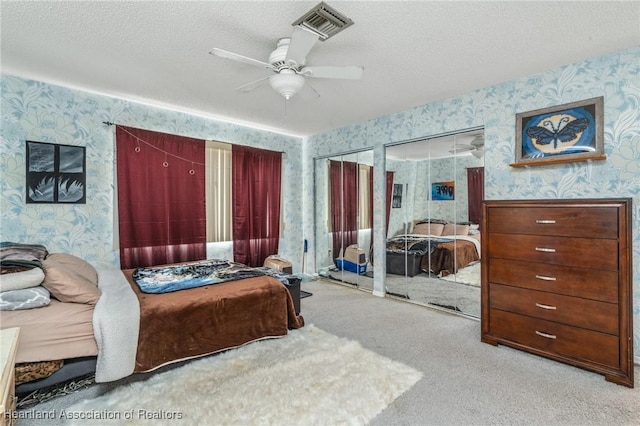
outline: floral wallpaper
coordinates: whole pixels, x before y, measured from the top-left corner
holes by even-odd
[[[316,192],[314,158],[371,149],[374,169],[374,294],[384,295],[382,250],[386,236],[384,230],[385,145],[427,136],[431,137],[465,129],[485,127],[485,198],[490,199],[535,199],[633,197],[634,343],[636,354],[640,354],[640,171],[640,51],[639,46],[471,92],[461,96],[428,104],[302,139],[261,130],[7,75],[1,75],[0,180],[0,240],[45,244],[52,252],[61,251],[79,255],[100,267],[115,267],[119,264],[114,199],[115,190],[114,169],[115,158],[113,128],[102,123],[106,121],[153,130],[277,150],[285,152],[283,176],[283,225],[279,253],[292,261],[298,271],[302,262],[302,239],[308,239],[307,273],[314,269],[315,226],[314,197]],[[605,151],[607,160],[523,168],[509,167],[514,158],[515,114],[604,95]],[[87,148],[87,203],[83,205],[25,204],[25,140],[83,146]]]
[[[391,208],[390,215],[387,237],[410,231],[413,220],[426,218],[441,219],[453,222],[463,222],[468,221],[468,204],[467,167],[482,167],[484,161],[468,154],[463,156],[417,161],[386,160],[386,170],[394,172],[394,183],[403,184],[402,208]],[[444,200],[430,202],[432,187],[433,182],[455,181],[455,201]],[[411,150],[411,144],[407,144],[407,149]]]
[[[313,136],[306,141],[305,161],[312,165],[312,158],[357,150],[373,148],[375,173],[374,184],[374,293],[382,295],[384,287],[381,250],[384,246],[384,195],[385,145],[426,137],[430,137],[477,127],[485,127],[485,199],[539,199],[628,197],[633,199],[633,291],[634,345],[637,363],[640,356],[640,46],[632,48],[550,70],[531,76],[474,91],[462,96],[428,104]],[[604,139],[606,160],[571,163],[524,168],[513,168],[508,165],[514,161],[515,125],[515,114],[590,98],[604,96]],[[305,235],[313,235],[313,221],[305,219]],[[313,208],[305,205],[305,218],[313,218]],[[313,183],[313,177],[305,167],[306,180]]]
[[[118,268],[119,262],[115,201],[115,159],[114,128],[102,122],[110,122],[162,132],[252,146],[284,152],[283,165],[283,186],[291,190],[283,191],[283,221],[286,225],[281,233],[280,254],[300,266],[302,247],[300,240],[302,224],[298,206],[302,204],[302,139],[168,110],[6,75],[2,75],[0,83],[2,123],[0,133],[0,191],[1,197],[0,240],[44,244],[50,252],[64,252],[77,255],[102,268]],[[61,204],[25,204],[25,140],[80,146],[86,147],[86,204],[65,205]],[[231,245],[217,244],[210,253],[228,258],[232,256]]]

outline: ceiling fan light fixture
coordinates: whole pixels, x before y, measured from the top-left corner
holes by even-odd
[[[300,91],[305,86],[305,78],[291,70],[287,69],[283,69],[280,73],[272,76],[269,79],[270,86],[283,97],[288,100]]]

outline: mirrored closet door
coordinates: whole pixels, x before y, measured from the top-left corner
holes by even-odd
[[[320,275],[345,284],[370,291],[373,289],[372,268],[370,261],[373,214],[372,192],[373,186],[373,150],[368,150],[325,158],[316,158],[315,163],[315,239],[316,269]]]
[[[402,203],[392,203],[387,234],[385,286],[387,293],[408,299],[413,302],[449,310],[475,317],[480,317],[480,245],[479,212],[484,193],[483,130],[475,130],[446,136],[415,141],[386,147],[386,170],[393,173],[394,198],[402,190]]]

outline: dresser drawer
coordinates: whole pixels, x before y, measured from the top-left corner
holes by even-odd
[[[564,356],[580,361],[591,362],[615,368],[620,367],[619,354],[619,339],[614,336],[571,326],[499,310],[490,309],[490,334],[495,337],[500,338],[541,351]]]
[[[503,234],[497,233],[489,236],[487,245],[488,249],[487,256],[491,257],[572,266],[611,270],[618,270],[618,240],[595,240],[584,238],[558,237],[515,234]]]
[[[525,315],[556,322],[575,326],[610,334],[617,335],[619,331],[618,318],[618,305],[609,303],[539,291],[494,284],[490,284],[490,303],[493,308]]]
[[[544,291],[613,303],[618,303],[618,271],[572,267],[566,266],[496,258],[489,258],[488,279],[490,283],[504,284],[536,290]]]
[[[590,208],[553,207],[525,207],[492,207],[487,218],[488,224],[488,232],[493,233],[506,233],[567,236],[595,238],[617,238],[618,232],[618,209],[610,206]]]

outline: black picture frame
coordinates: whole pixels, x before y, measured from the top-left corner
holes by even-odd
[[[393,208],[401,208],[402,206],[402,201],[403,185],[401,184],[393,184],[392,209]]]
[[[509,165],[513,167],[520,167],[590,160],[603,160],[607,158],[604,152],[603,97],[597,97],[576,102],[516,114],[515,162]]]
[[[27,140],[25,145],[26,155],[26,185],[25,196],[27,204],[57,203],[68,204],[86,204],[86,148],[81,146],[56,144],[32,141]]]

